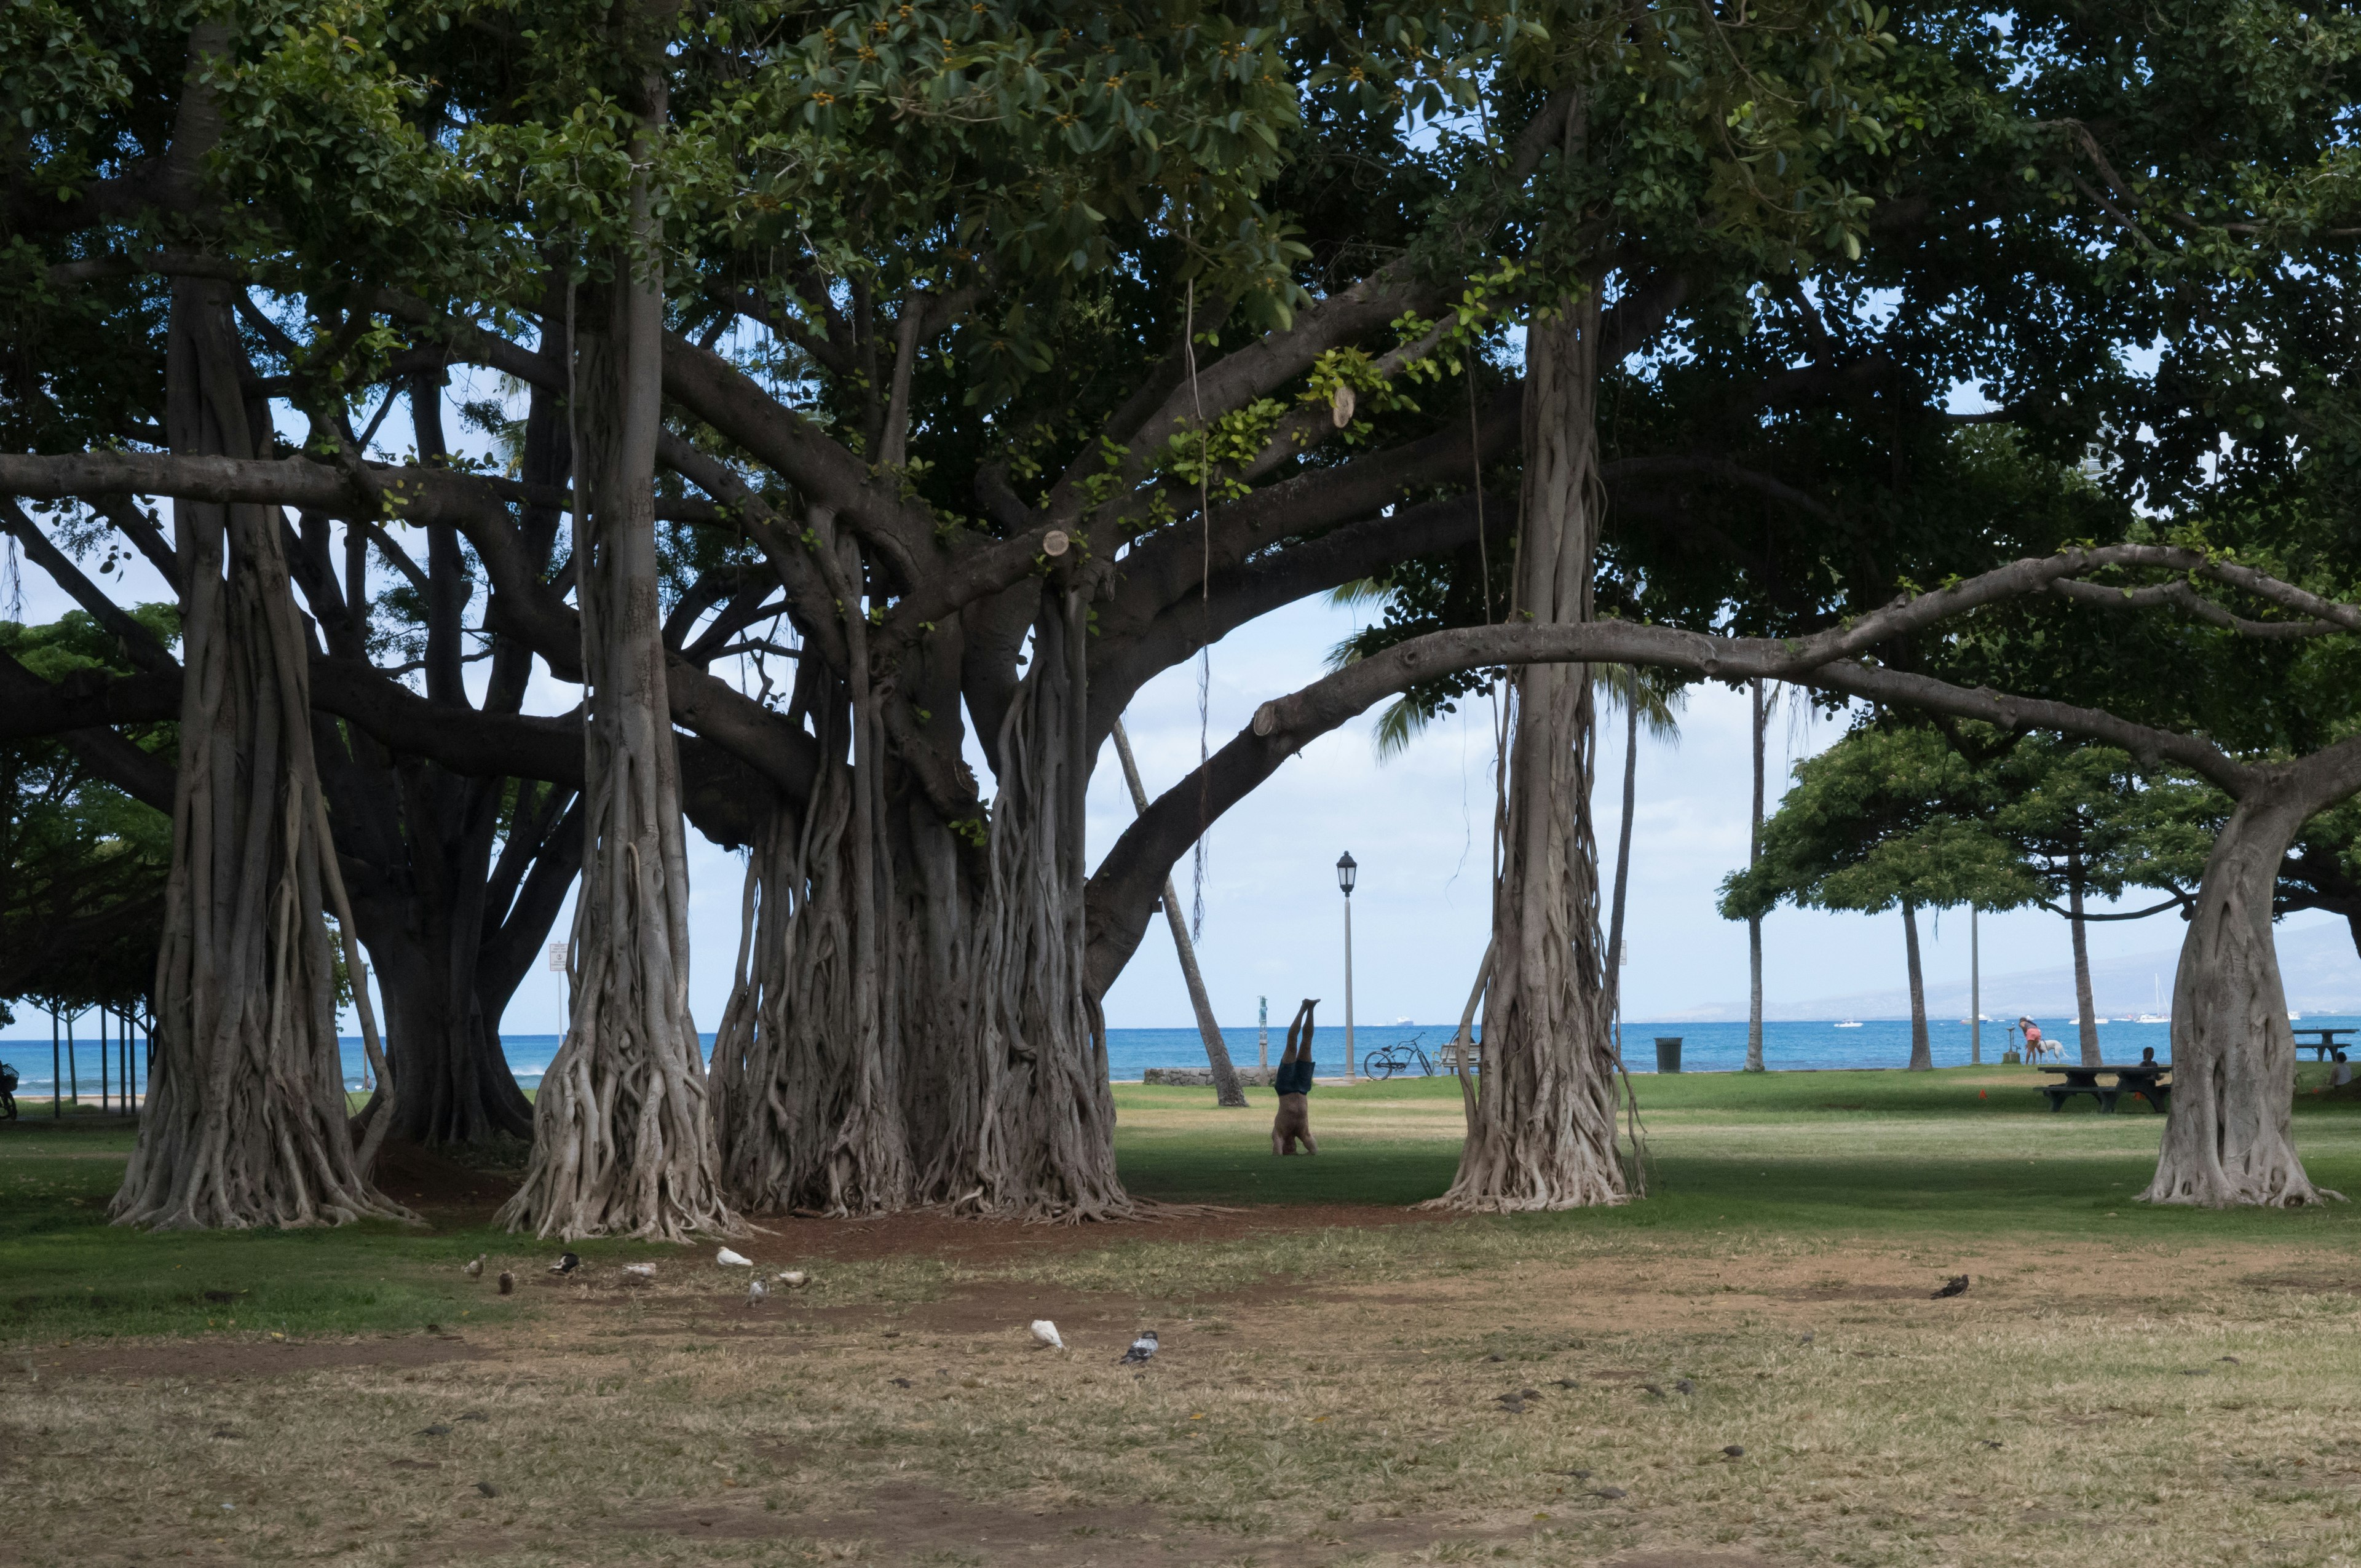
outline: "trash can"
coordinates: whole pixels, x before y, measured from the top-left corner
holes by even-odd
[[[1657,1066],[1656,1070],[1660,1073],[1678,1073],[1682,1071],[1682,1051],[1683,1036],[1659,1036],[1654,1039]]]

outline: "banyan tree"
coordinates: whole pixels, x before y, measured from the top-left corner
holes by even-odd
[[[491,1027],[579,866],[569,1032],[531,1113],[534,1162],[509,1221],[553,1235],[720,1232],[756,1209],[1114,1218],[1137,1211],[1115,1173],[1101,998],[1135,949],[1169,872],[1230,805],[1360,696],[1507,685],[1483,1088],[1452,1204],[1501,1210],[1620,1200],[1589,798],[1589,660],[1802,681],[1869,700],[1944,703],[1906,644],[1835,630],[1918,581],[1993,569],[2036,533],[1920,507],[1898,478],[1962,363],[1874,341],[1840,302],[1880,283],[1880,235],[1907,236],[1908,269],[1974,271],[1924,229],[2009,194],[2008,223],[2050,224],[2020,192],[2025,147],[2082,171],[2084,143],[2013,112],[1934,26],[1897,38],[1856,6],[1796,3],[1734,14],[1706,5],[1424,13],[1372,29],[1318,10],[868,5],[830,11],[631,6],[519,33],[501,16],[416,28],[400,5],[343,18],[333,73],[303,27],[170,37],[148,16],[91,20],[137,38],[40,152],[52,201],[10,196],[29,280],[19,349],[88,354],[87,387],[18,409],[0,490],[58,504],[61,533],[115,530],[175,584],[187,646],[117,681],[27,688],[6,722],[27,734],[175,717],[226,738],[228,757],[182,746],[183,861],[254,845],[253,916],[206,966],[283,1036],[304,1088],[238,1136],[301,1129],[294,1154],[210,1211],[172,1204],[211,1155],[151,1117],[126,1213],[228,1223],[388,1211],[339,1117],[324,916],[377,949],[393,1025],[384,1099],[360,1135],[468,1138],[525,1123]],[[1105,739],[1141,685],[1282,604],[1369,581],[1439,585],[1447,652],[1412,634],[1265,715],[1086,864],[1082,802]],[[687,1011],[684,822],[747,854],[732,995],[718,1020]],[[2323,762],[2297,785],[2259,770],[2217,944],[2255,959],[2254,867],[2343,775]],[[269,818],[242,817],[190,760],[268,767]],[[2257,1126],[2274,1063],[2225,1068],[2224,1125]],[[234,1029],[190,1025],[190,1082],[234,1067]],[[572,714],[522,712],[534,666],[584,691]],[[1608,612],[1789,638],[1725,644],[1601,618]],[[2029,721],[2088,729],[2105,707],[2041,692]],[[2171,1190],[2208,1200],[2299,1190],[2286,1175]],[[1800,432],[1819,463],[1760,460],[1766,433]],[[2195,570],[2127,556],[2041,578],[2041,592],[2104,569]],[[1893,338],[1977,341],[1901,312]],[[181,536],[167,545],[137,498],[169,498]],[[60,99],[78,59],[38,54]],[[2153,714],[2154,747],[2197,744]],[[405,402],[410,451],[383,438]]]

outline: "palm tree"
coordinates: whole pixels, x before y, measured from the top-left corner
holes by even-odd
[[[1607,978],[1611,1011],[1620,1013],[1620,982],[1633,816],[1635,804],[1637,740],[1643,721],[1651,738],[1677,746],[1680,734],[1676,716],[1686,706],[1686,689],[1666,671],[1635,666],[1609,664],[1593,666],[1594,693],[1605,707],[1621,707],[1626,717],[1626,741],[1618,850],[1610,907]]]
[[[1680,732],[1675,716],[1686,707],[1686,687],[1671,671],[1614,664],[1593,664],[1593,693],[1600,707],[1624,711],[1627,733],[1622,791],[1622,810],[1610,910],[1606,980],[1611,1014],[1620,1007],[1620,976],[1636,783],[1636,743],[1643,722],[1651,738],[1677,745]],[[1380,763],[1401,752],[1442,709],[1435,693],[1410,692],[1396,698],[1380,711],[1373,734],[1373,746]],[[1389,643],[1400,628],[1370,629],[1337,643],[1326,659],[1330,669],[1341,668]],[[1330,604],[1348,608],[1382,603],[1394,590],[1389,579],[1371,577],[1344,584],[1328,595]],[[1761,720],[1758,714],[1756,811],[1758,836],[1761,815]],[[1759,1070],[1759,934],[1757,941],[1757,1039],[1751,1056]],[[1453,696],[1464,696],[1475,685],[1472,682]]]

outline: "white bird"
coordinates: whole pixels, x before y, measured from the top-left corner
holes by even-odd
[[[717,1255],[717,1264],[725,1266],[752,1266],[752,1260],[725,1246],[719,1249]]]
[[[651,1280],[655,1277],[656,1268],[653,1263],[622,1265],[622,1271],[628,1276],[645,1280]]]
[[[463,1272],[471,1278],[481,1278],[487,1255],[480,1253],[477,1257],[463,1266]]]
[[[750,1280],[747,1296],[749,1306],[758,1305],[764,1299],[768,1293],[764,1284],[760,1278]]]
[[[1044,1319],[1033,1321],[1029,1326],[1032,1337],[1044,1347],[1063,1351],[1066,1347],[1053,1321]]]
[[[1142,1332],[1132,1343],[1124,1356],[1119,1359],[1118,1365],[1145,1364],[1156,1355],[1159,1348],[1158,1331],[1148,1330]]]
[[[792,1270],[782,1272],[776,1275],[776,1280],[790,1288],[801,1288],[809,1282],[809,1275],[804,1271]]]

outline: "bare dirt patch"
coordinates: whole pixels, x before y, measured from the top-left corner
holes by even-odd
[[[100,1344],[62,1346],[30,1353],[35,1366],[43,1376],[104,1377],[121,1379],[167,1378],[197,1381],[280,1377],[307,1372],[371,1368],[400,1370],[485,1359],[498,1354],[488,1346],[451,1335],[408,1335],[350,1341],[203,1340],[155,1344]]]

